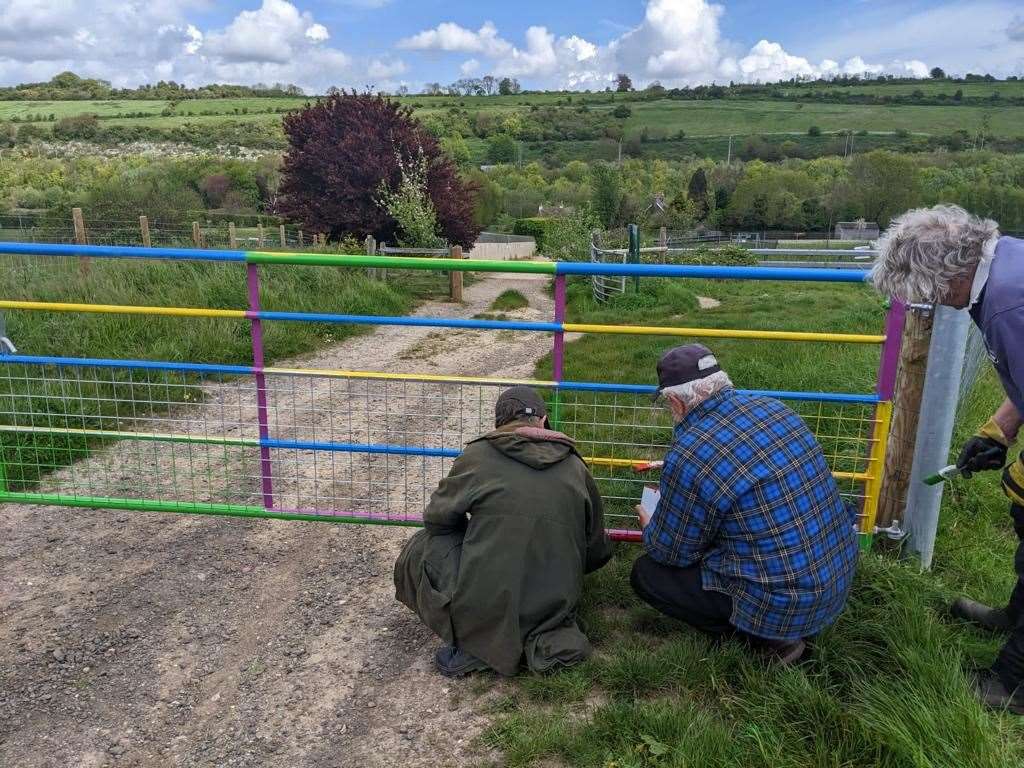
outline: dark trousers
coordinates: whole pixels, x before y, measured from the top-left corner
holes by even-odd
[[[704,590],[699,565],[682,568],[663,565],[643,554],[634,563],[630,580],[633,589],[641,599],[662,613],[682,621],[699,630],[714,636],[730,635],[736,631],[729,621],[733,607],[731,598],[723,593],[711,590]]]
[[[1008,615],[1014,625],[1009,638],[1000,651],[993,668],[1007,689],[1011,692],[1024,682],[1024,507],[1011,504],[1010,513],[1019,542],[1014,559],[1014,569],[1018,577],[1006,609]]]

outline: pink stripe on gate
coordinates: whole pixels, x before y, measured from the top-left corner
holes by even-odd
[[[893,398],[901,348],[903,331],[906,317],[907,305],[901,301],[894,299],[886,316],[885,329],[885,340],[883,344],[878,375],[877,392],[880,399],[887,401]]]
[[[248,295],[250,312],[254,375],[257,388],[257,414],[259,433],[261,443],[269,438],[268,408],[266,382],[264,372],[264,347],[261,322],[256,316],[260,309],[260,288],[258,266],[251,262],[247,267],[247,275]],[[260,444],[261,484],[264,507],[268,510],[273,509],[274,500],[273,496],[272,467],[269,446]]]

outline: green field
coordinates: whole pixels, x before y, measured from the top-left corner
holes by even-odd
[[[632,116],[622,122],[627,133],[639,133],[643,128],[671,136],[681,131],[692,137],[764,134],[804,134],[814,125],[826,132],[865,130],[879,135],[903,130],[918,134],[945,135],[961,129],[976,133],[988,116],[990,135],[1011,138],[1024,135],[1024,106],[907,106],[857,105],[738,99],[695,101],[663,99],[655,101],[629,101]],[[130,124],[164,128],[186,123],[213,123],[228,120],[263,123],[281,121],[281,110],[299,109],[309,100],[280,98],[190,100],[179,102],[171,115],[163,115],[168,102],[123,100],[116,101],[0,102],[0,121],[16,118],[21,122],[48,121],[52,113],[56,119],[87,113],[96,115],[106,124]],[[570,111],[589,98],[596,102],[588,108],[598,113],[610,111],[624,99],[609,104],[607,94],[571,94],[572,103],[565,103],[566,94],[530,95],[502,97],[408,97],[402,100],[423,117],[455,108],[500,113],[529,110],[531,105],[556,105]],[[1021,84],[1002,83],[1008,90]]]
[[[626,122],[627,130],[639,131],[643,127],[656,128],[671,134],[681,130],[692,136],[706,135],[804,133],[814,125],[825,131],[865,130],[877,133],[886,133],[901,130],[926,134],[948,134],[958,130],[978,131],[986,114],[991,116],[991,135],[1013,137],[1024,134],[1024,107],[995,107],[888,106],[799,103],[777,101],[698,101],[686,102],[663,100],[630,105],[634,113]]]
[[[15,117],[24,122],[34,122],[40,114],[45,122],[51,114],[57,119],[84,114],[92,114],[104,120],[115,120],[160,118],[163,111],[169,107],[167,100],[140,100],[124,99],[120,100],[86,101],[0,101],[0,120],[10,120]],[[225,116],[253,118],[257,117],[279,119],[278,113],[267,114],[268,110],[287,109],[298,109],[308,103],[309,99],[281,98],[188,99],[177,103],[172,121],[190,117],[208,117],[202,113],[211,113],[215,116]],[[145,118],[125,118],[128,113],[143,114]]]
[[[972,82],[960,83],[944,80],[924,80],[911,83],[871,83],[851,85],[828,84],[820,85],[782,86],[780,90],[786,95],[803,93],[808,91],[899,96],[909,96],[918,90],[928,97],[945,94],[952,98],[959,89],[966,98],[987,98],[997,93],[1002,98],[1024,96],[1024,81]]]

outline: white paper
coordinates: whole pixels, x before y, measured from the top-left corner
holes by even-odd
[[[653,515],[656,509],[660,499],[660,493],[658,489],[650,486],[644,486],[640,504],[648,514]]]

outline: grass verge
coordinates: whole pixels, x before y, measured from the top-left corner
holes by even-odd
[[[509,311],[528,307],[529,303],[525,296],[518,291],[511,289],[503,292],[494,300],[490,306],[490,310],[498,312]]]
[[[767,667],[750,659],[736,643],[717,644],[642,605],[629,588],[628,573],[638,548],[622,544],[607,567],[587,578],[581,616],[597,652],[587,664],[546,677],[522,677],[484,738],[513,766],[575,766],[590,768],[645,768],[695,766],[703,768],[933,768],[989,768],[1024,764],[1024,726],[1019,719],[985,711],[972,698],[966,670],[990,663],[1000,641],[948,618],[944,607],[959,590],[996,603],[1006,599],[1012,580],[1013,535],[993,473],[948,488],[933,572],[922,575],[912,562],[864,554],[847,612],[817,640],[812,661],[796,670]],[[663,324],[879,332],[882,312],[877,298],[861,287],[740,283],[652,284],[605,307],[594,306],[583,283],[570,286],[570,317],[576,320]],[[740,387],[870,391],[878,350],[870,347],[713,340],[710,344]],[[567,378],[650,382],[657,356],[673,339],[586,335],[567,348]],[[991,371],[983,377],[959,415],[955,445],[986,417],[1001,395]],[[690,291],[722,300],[722,307],[696,314]],[[551,362],[543,361],[536,374],[547,376]]]

